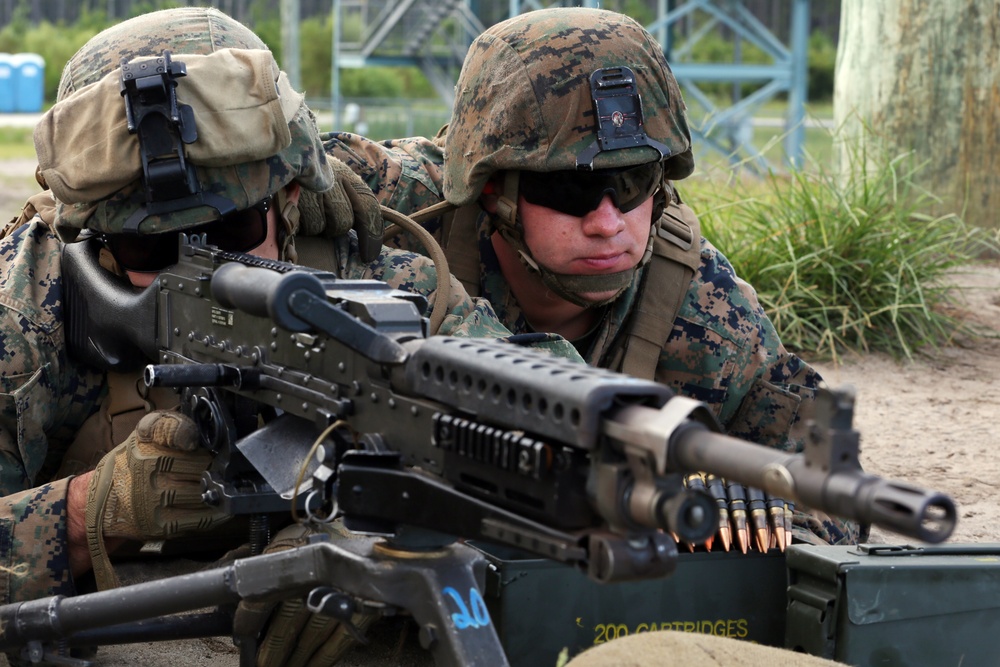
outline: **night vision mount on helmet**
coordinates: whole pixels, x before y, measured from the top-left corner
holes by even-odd
[[[160,214],[208,204],[223,216],[236,210],[233,201],[209,192],[203,192],[193,165],[186,160],[184,145],[194,143],[198,137],[194,110],[190,105],[178,103],[176,92],[179,78],[187,75],[185,63],[171,60],[170,51],[164,51],[162,56],[153,61],[121,62],[121,93],[124,99],[128,133],[138,136],[146,202],[143,208],[136,209],[124,223],[122,232],[136,234],[140,224],[148,214]]]
[[[627,66],[595,70],[589,79],[597,130],[597,139],[577,156],[576,165],[579,170],[593,170],[593,159],[602,151],[648,146],[659,151],[661,161],[671,156],[670,150],[666,145],[647,136],[644,126],[641,98],[636,88],[634,71]]]

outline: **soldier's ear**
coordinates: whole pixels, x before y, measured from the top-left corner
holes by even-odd
[[[301,187],[299,183],[295,181],[292,181],[285,186],[284,187],[287,201],[292,204],[297,205],[301,192]]]
[[[481,207],[488,213],[495,214],[497,210],[498,190],[503,182],[496,176],[487,181],[484,185],[478,200]]]

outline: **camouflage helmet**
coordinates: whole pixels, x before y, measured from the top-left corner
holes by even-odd
[[[667,149],[659,151],[646,145],[599,151],[593,159],[593,168],[621,168],[663,159],[666,179],[685,179],[693,170],[690,133],[680,90],[658,44],[637,22],[621,14],[589,8],[555,8],[528,12],[495,25],[473,41],[456,86],[456,99],[446,141],[444,191],[447,200],[458,207],[474,201],[494,172],[505,170],[549,171],[578,169],[578,157],[593,147],[598,136],[590,79],[596,69],[628,67],[634,72],[647,137]]]
[[[322,192],[333,186],[334,174],[323,149],[314,118],[301,95],[293,90],[264,43],[250,29],[223,13],[210,8],[177,8],[148,13],[110,27],[89,40],[66,64],[59,85],[56,103],[34,130],[40,175],[57,200],[56,230],[65,241],[73,241],[84,227],[103,233],[122,233],[129,224],[131,232],[156,233],[185,229],[217,219],[222,208],[245,210],[294,181],[309,191]],[[121,65],[162,62],[164,51],[187,67],[187,75],[177,79],[176,101],[192,107],[198,139],[184,147],[188,163],[194,166],[201,198],[190,206],[152,208],[148,212],[139,139],[126,128],[126,104],[122,97]]]

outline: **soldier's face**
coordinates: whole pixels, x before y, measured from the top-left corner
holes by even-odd
[[[278,259],[279,251],[277,240],[277,214],[273,206],[267,212],[267,232],[263,242],[246,252],[249,254],[268,259]],[[140,272],[125,270],[126,275],[133,286],[141,288],[148,287],[159,275],[158,271]]]
[[[519,196],[518,208],[524,230],[524,240],[536,261],[556,273],[580,275],[601,275],[634,269],[642,259],[648,243],[654,199],[650,197],[636,207],[624,213],[617,208],[610,195],[605,195],[599,206],[581,217],[575,216],[531,203]],[[582,295],[588,300],[597,301],[612,297],[615,291],[604,293],[589,293]]]
[[[267,224],[267,231],[264,240],[257,246],[247,251],[248,254],[267,259],[279,259],[280,251],[277,238],[278,222],[278,214],[273,204],[267,210],[266,216]],[[139,272],[126,270],[126,275],[134,287],[144,288],[148,286],[158,277],[159,272]],[[297,204],[301,191],[299,183],[293,182],[285,186],[285,192],[289,203]]]

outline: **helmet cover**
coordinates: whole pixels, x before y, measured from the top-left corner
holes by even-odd
[[[690,133],[680,90],[657,42],[636,21],[619,13],[589,8],[554,8],[528,12],[492,26],[472,43],[456,87],[456,99],[446,141],[444,190],[447,200],[458,207],[476,200],[489,177],[501,170],[551,171],[578,169],[578,157],[594,145],[598,134],[589,78],[600,68],[631,68],[641,100],[644,129],[649,138],[665,146],[669,154],[664,160],[665,178],[674,180],[687,177],[693,170]],[[661,153],[647,145],[599,151],[592,162],[595,169],[628,167],[660,159]]]
[[[176,8],[145,14],[110,27],[92,38],[70,60],[62,72],[56,103],[36,129],[35,142],[43,178],[48,165],[57,206],[55,229],[65,241],[73,241],[84,227],[103,233],[121,233],[125,222],[146,204],[137,135],[120,135],[126,122],[125,103],[120,95],[113,94],[109,80],[118,81],[120,63],[160,57],[169,50],[175,62],[185,62],[185,56],[208,56],[217,67],[229,67],[234,76],[256,77],[256,94],[264,89],[269,99],[254,99],[248,90],[245,103],[239,99],[227,100],[226,111],[252,106],[269,115],[271,147],[264,156],[239,147],[227,137],[208,137],[202,128],[225,128],[228,120],[224,114],[211,125],[204,104],[189,102],[195,109],[195,123],[204,141],[196,141],[185,150],[203,191],[231,202],[236,209],[249,208],[294,180],[308,190],[319,192],[332,188],[334,178],[313,117],[301,95],[292,90],[262,41],[247,27],[223,13],[209,8]],[[145,216],[137,232],[154,233],[186,229],[218,218],[218,209],[206,205]],[[137,178],[110,193],[94,191],[94,171],[111,169],[98,158],[117,154],[126,149],[135,160],[125,160],[129,169],[134,164]],[[96,108],[106,108],[126,148],[102,148],[99,144],[110,140],[84,128],[72,133],[63,129],[83,112],[99,117]],[[195,71],[177,82],[177,102],[185,102]],[[244,88],[233,85],[225,93],[239,96]]]

